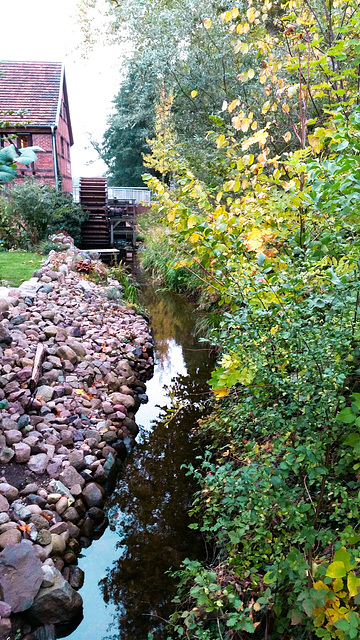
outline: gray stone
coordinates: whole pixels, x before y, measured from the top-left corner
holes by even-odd
[[[0,616],[1,618],[5,617],[9,617],[11,614],[12,609],[10,605],[7,603],[3,601],[0,601]]]
[[[68,498],[65,496],[63,496],[57,501],[56,506],[56,512],[60,515],[61,515],[65,512],[69,505],[68,504]]]
[[[75,352],[72,348],[66,345],[62,345],[57,349],[56,354],[56,356],[64,360],[69,360],[72,364],[76,364],[78,360],[78,357]]]
[[[52,543],[52,539],[51,534],[48,530],[44,529],[42,529],[38,531],[37,538],[37,543],[41,545],[42,546],[46,546]]]
[[[22,442],[17,442],[19,443],[14,444],[15,458],[16,462],[19,463],[25,463],[29,462],[30,458],[31,450],[30,446]]]
[[[4,435],[5,435],[6,442],[8,446],[11,446],[12,444],[20,442],[22,438],[22,435],[20,431],[11,429],[11,430],[6,431]]]
[[[60,474],[59,478],[62,483],[69,489],[74,485],[79,484],[83,488],[85,484],[85,479],[78,473],[74,467],[70,466]]]
[[[10,345],[12,343],[12,339],[13,340],[11,335],[4,326],[0,324],[0,344]]]
[[[69,455],[69,459],[70,465],[74,467],[77,471],[82,471],[85,467],[84,458],[84,454],[83,450],[79,449],[75,449],[71,451]]]
[[[0,462],[3,463],[7,464],[13,458],[15,454],[13,450],[9,448],[5,448],[1,450],[0,455]]]
[[[54,393],[54,388],[47,385],[41,385],[36,391],[36,396],[42,398],[40,399],[44,402],[48,402],[52,400]]]
[[[31,613],[36,619],[45,624],[54,624],[67,622],[76,616],[82,610],[82,598],[69,584],[55,567],[50,567],[53,574],[54,580],[53,584],[48,587],[41,587],[31,607]],[[47,576],[48,581],[50,576],[48,571]]]
[[[41,562],[35,549],[30,541],[23,541],[19,544],[15,544],[6,548],[0,555],[0,586],[1,596],[4,601],[11,606],[14,613],[26,610],[32,605],[35,596],[38,592],[43,579],[43,575],[41,567]]]
[[[110,395],[110,397],[111,401],[115,404],[121,404],[127,409],[131,409],[135,407],[135,402],[134,398],[130,395],[124,394],[119,392],[115,392]]]
[[[56,554],[62,555],[65,551],[66,547],[66,543],[64,538],[60,535],[62,534],[51,533],[51,539],[52,547],[54,555],[58,555]]]
[[[89,482],[83,490],[83,498],[85,502],[88,507],[102,507],[104,502],[105,491],[101,486],[94,482]]]
[[[80,342],[70,339],[68,341],[68,345],[76,354],[79,358],[84,358],[86,355],[86,351],[82,344]]]
[[[5,547],[13,546],[15,544],[19,543],[21,540],[21,532],[17,529],[12,528],[5,531],[2,533],[0,533],[0,549],[5,549]]]
[[[0,486],[0,494],[2,494],[8,501],[12,502],[12,501],[17,499],[19,493],[17,488],[7,483],[1,481]]]
[[[2,495],[0,495],[0,512],[7,512],[9,509],[9,504],[7,499]]]
[[[7,300],[5,298],[1,297],[0,300],[0,313],[3,313],[5,310],[5,312],[9,310],[9,304]]]
[[[48,456],[44,453],[42,453],[31,456],[29,461],[28,464],[29,469],[34,472],[34,473],[39,475],[44,473],[48,464],[49,460]]]

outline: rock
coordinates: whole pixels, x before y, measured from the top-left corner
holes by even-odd
[[[30,458],[31,451],[31,447],[26,444],[22,442],[17,442],[19,443],[14,444],[15,458],[16,462],[19,463],[25,463],[29,462]]]
[[[42,529],[38,531],[37,538],[37,543],[45,547],[46,546],[52,543],[52,539],[51,534],[48,530],[44,529]]]
[[[69,580],[68,580],[71,587],[76,590],[80,589],[83,585],[84,581],[84,572],[79,567],[75,565],[71,565],[69,568]]]
[[[68,497],[64,496],[62,496],[58,501],[56,504],[56,512],[60,515],[61,515],[65,512],[68,507]]]
[[[101,486],[94,482],[89,482],[83,490],[83,497],[85,502],[88,507],[97,507],[101,508],[103,506],[104,500],[105,491]]]
[[[42,566],[43,576],[43,581],[41,585],[42,588],[47,588],[53,586],[56,580],[56,576],[53,571],[51,566],[45,564]]]
[[[135,407],[135,402],[134,398],[130,395],[124,394],[119,392],[115,392],[110,395],[110,397],[111,401],[115,404],[121,404],[127,409],[131,409]]]
[[[70,465],[74,467],[77,471],[81,471],[85,468],[84,455],[84,451],[79,449],[75,449],[71,451],[69,455],[69,459]]]
[[[82,598],[69,584],[55,567],[50,567],[54,580],[53,584],[48,587],[41,587],[30,609],[32,615],[41,622],[47,624],[51,623],[55,624],[67,622],[76,616],[82,610]],[[47,581],[50,577],[49,570],[47,573]]]
[[[1,618],[5,617],[9,617],[11,614],[12,609],[10,605],[7,603],[3,601],[0,601],[0,616]]]
[[[0,485],[0,494],[1,494],[10,502],[17,499],[19,494],[19,492],[17,488],[7,483],[1,482]]]
[[[70,466],[62,472],[59,477],[59,479],[69,490],[74,485],[79,484],[84,488],[85,482],[84,478],[78,473],[74,467]]]
[[[1,450],[0,455],[0,463],[7,464],[13,458],[15,454],[13,450],[9,448],[5,448]]]
[[[1,549],[5,549],[5,547],[14,545],[18,543],[20,543],[22,537],[21,533],[18,529],[12,528],[0,534],[0,547]],[[1,585],[1,580],[0,583]]]
[[[0,298],[0,313],[1,313],[5,312],[9,310],[9,305],[8,301],[4,298]]]
[[[39,475],[44,473],[48,464],[49,460],[48,456],[44,453],[40,453],[30,457],[28,464],[29,469],[34,472],[34,473]]]
[[[15,544],[6,548],[0,555],[0,590],[2,599],[11,606],[13,613],[27,610],[32,604],[34,599],[40,588],[43,578],[41,562],[35,549],[30,541],[23,541],[19,544]]]
[[[0,344],[10,345],[12,343],[12,339],[13,340],[11,335],[4,326],[0,324]]]
[[[86,351],[82,344],[80,342],[73,340],[68,340],[68,345],[75,353],[79,358],[84,358],[86,355]],[[66,358],[69,359],[71,362],[70,358]]]
[[[11,631],[12,624],[10,619],[5,617],[0,619],[0,638],[8,638]]]
[[[7,512],[9,509],[9,505],[8,501],[4,495],[0,495],[0,512]]]
[[[52,547],[54,555],[62,555],[65,551],[66,547],[66,543],[63,537],[59,534],[51,533],[51,539]]]
[[[36,396],[42,398],[40,399],[44,402],[48,402],[52,400],[54,393],[54,388],[47,385],[41,385],[36,391]]]
[[[56,356],[64,360],[69,360],[72,364],[76,364],[78,361],[78,357],[75,352],[72,348],[66,345],[62,345],[57,349],[56,354]]]

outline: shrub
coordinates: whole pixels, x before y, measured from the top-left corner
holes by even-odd
[[[52,186],[45,184],[41,184],[30,178],[19,184],[13,184],[0,199],[0,238],[5,248],[21,248],[28,249],[37,245],[57,230],[66,231],[74,238],[75,243],[80,242],[81,226],[82,222],[86,219],[87,215],[78,204],[74,203],[71,195],[57,190]]]

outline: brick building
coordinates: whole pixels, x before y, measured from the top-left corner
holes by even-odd
[[[13,141],[17,147],[40,146],[43,151],[36,151],[38,160],[29,166],[20,166],[16,181],[20,181],[25,176],[33,176],[41,181],[51,184],[68,192],[72,192],[70,148],[73,144],[73,140],[64,68],[60,62],[32,62],[4,61],[0,64],[0,120],[5,121],[6,126],[0,128],[0,146],[8,144],[7,134],[17,134]]]

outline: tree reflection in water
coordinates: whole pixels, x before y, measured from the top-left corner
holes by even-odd
[[[152,431],[144,431],[141,443],[137,445],[110,500],[109,509],[110,528],[116,529],[119,540],[117,544],[119,556],[100,583],[105,602],[115,603],[118,615],[118,629],[108,637],[126,640],[146,640],[149,630],[160,640],[167,637],[163,621],[172,611],[171,600],[175,594],[176,584],[166,572],[171,568],[176,569],[185,557],[198,558],[205,553],[203,541],[188,527],[189,521],[187,513],[194,488],[181,466],[194,461],[197,453],[192,430],[202,411],[201,403],[208,394],[207,380],[213,363],[208,351],[198,344],[194,334],[194,309],[182,299],[166,294],[154,294],[149,290],[144,303],[149,310],[155,337],[159,380],[164,370],[170,371],[173,378],[167,390],[168,398],[172,397],[174,405],[181,408],[170,417],[166,406],[156,409],[157,417],[152,422]],[[170,362],[170,351],[174,341],[183,348],[182,359],[176,358],[177,362]],[[146,406],[140,409],[137,420],[141,424],[154,416]]]

